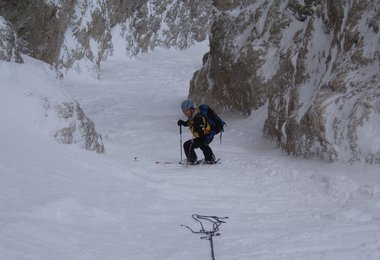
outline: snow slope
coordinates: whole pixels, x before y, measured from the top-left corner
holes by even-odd
[[[209,243],[182,226],[187,225],[197,230],[199,226],[191,217],[192,213],[230,218],[220,228],[221,237],[214,237],[215,259],[290,259],[380,259],[380,172],[378,166],[346,164],[297,159],[280,153],[274,146],[262,140],[260,127],[265,117],[265,108],[252,114],[250,120],[226,117],[227,125],[221,145],[218,138],[211,144],[216,156],[221,158],[221,164],[211,166],[185,167],[177,164],[157,165],[155,161],[176,161],[180,160],[179,129],[175,122],[183,116],[179,107],[188,92],[188,83],[193,71],[200,67],[201,57],[208,47],[203,43],[183,52],[158,49],[154,52],[131,60],[111,59],[105,64],[99,81],[72,76],[64,82],[64,87],[81,105],[86,114],[95,122],[98,131],[103,135],[107,154],[102,155],[82,150],[76,146],[59,144],[29,118],[38,118],[40,111],[32,108],[24,112],[24,104],[17,92],[0,85],[1,100],[14,105],[10,113],[5,105],[0,107],[0,260],[32,259],[67,260],[137,260],[156,259],[176,260],[211,259]],[[188,132],[183,132],[183,142],[191,137]]]

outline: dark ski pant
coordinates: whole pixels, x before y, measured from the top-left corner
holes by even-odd
[[[197,161],[197,156],[194,150],[195,149],[200,148],[202,151],[204,155],[206,161],[211,161],[215,160],[215,158],[212,150],[209,145],[213,139],[213,138],[210,139],[206,141],[204,138],[199,137],[186,141],[184,144],[184,148],[185,154],[189,162],[193,162]]]

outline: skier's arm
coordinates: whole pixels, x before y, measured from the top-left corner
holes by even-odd
[[[188,125],[188,120],[186,121],[184,121],[180,119],[180,121],[179,119],[177,123],[179,127],[180,126],[184,126],[187,127]]]

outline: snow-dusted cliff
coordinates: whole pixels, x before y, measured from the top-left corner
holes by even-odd
[[[105,151],[101,135],[96,132],[94,123],[86,116],[77,102],[70,97],[60,86],[57,74],[52,67],[41,61],[25,56],[23,56],[24,63],[22,64],[0,61],[0,116],[3,130],[12,131],[19,131],[15,135],[19,134],[23,136],[31,135],[31,140],[34,134],[49,136],[64,144],[75,144],[84,149],[101,153]]]
[[[9,62],[16,62],[21,63],[22,59],[19,51],[17,42],[17,38],[14,31],[11,26],[4,18],[0,16],[0,61],[3,60]]]
[[[282,149],[291,154],[309,157],[315,156],[330,160],[361,161],[380,164],[380,140],[376,133],[380,126],[380,35],[380,0],[340,0],[336,1],[320,0],[215,0],[211,1],[147,0],[121,1],[57,0],[41,0],[37,1],[0,1],[0,35],[0,60],[22,62],[20,52],[45,61],[62,72],[73,70],[92,70],[95,75],[103,60],[112,55],[120,57],[132,56],[153,49],[157,46],[185,48],[194,42],[206,39],[210,34],[210,52],[203,57],[204,66],[195,73],[190,85],[190,95],[197,103],[204,101],[220,111],[248,114],[253,110],[266,105],[268,109],[268,116],[263,126],[264,134],[267,138],[276,140]]]
[[[198,102],[205,101],[224,111],[238,111],[248,114],[253,110],[267,103],[268,109],[268,116],[263,127],[265,136],[276,140],[282,148],[289,153],[306,157],[317,156],[328,160],[363,161],[371,163],[380,163],[380,138],[377,132],[380,127],[380,1],[363,0],[359,1],[344,0],[338,1],[299,1],[295,0],[281,1],[274,0],[240,1],[226,1],[220,0],[213,3],[219,9],[212,30],[210,53],[205,57],[203,68],[195,74],[191,83],[190,96]]]
[[[95,77],[102,62],[111,55],[127,57],[151,50],[158,46],[168,47],[187,48],[195,42],[205,40],[211,22],[210,15],[210,2],[200,1],[186,1],[170,0],[164,1],[152,0],[148,1],[144,0],[125,1],[111,0],[92,1],[88,0],[39,0],[35,1],[0,1],[0,61],[23,63],[22,55],[26,55],[45,62],[53,66],[64,75],[69,71],[86,72],[90,71]],[[68,97],[54,101],[57,97],[49,95],[50,91],[48,84],[44,84],[44,79],[54,86],[59,86],[57,82],[51,82],[49,72],[46,76],[37,66],[35,73],[41,77],[41,89],[28,91],[29,83],[33,86],[39,84],[32,82],[20,83],[20,87],[32,95],[28,94],[31,99],[35,97],[40,100],[41,109],[50,111],[50,116],[45,118],[46,122],[50,122],[52,135],[62,143],[78,143],[86,149],[103,153],[104,149],[101,136],[96,132],[93,122],[87,118],[77,102]],[[14,66],[13,72],[2,74],[3,82],[12,82],[11,77],[16,77],[21,70],[30,70],[30,64]],[[23,99],[25,95],[21,94],[19,98]],[[6,64],[2,64],[5,70]]]
[[[1,103],[2,119],[3,125],[10,124],[18,124],[20,131],[40,131],[54,138],[60,142],[66,144],[77,144],[84,149],[103,153],[105,149],[103,144],[102,137],[95,129],[94,123],[84,113],[79,104],[60,88],[60,81],[62,74],[57,72],[54,68],[45,62],[30,57],[21,53],[26,53],[32,56],[35,50],[39,48],[42,50],[44,46],[39,46],[35,49],[30,47],[31,42],[26,41],[28,34],[17,33],[14,26],[2,17],[0,17],[0,61]],[[41,52],[42,57],[47,53]]]
[[[53,65],[62,72],[73,69],[79,72],[84,69],[97,71],[102,61],[111,55],[131,56],[151,50],[158,46],[169,47],[174,47],[182,49],[190,46],[196,41],[201,41],[205,40],[212,22],[211,7],[211,1],[149,0],[135,0],[131,1],[103,0],[98,1],[84,0],[41,0],[37,1],[0,1],[0,16],[5,23],[12,27],[17,37],[17,43],[21,52]]]

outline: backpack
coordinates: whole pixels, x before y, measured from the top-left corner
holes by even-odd
[[[213,130],[215,130],[216,134],[220,134],[219,133],[224,131],[224,127],[226,124],[208,105],[204,104],[203,104],[198,107],[201,113],[206,119],[207,121],[210,125]]]

